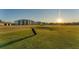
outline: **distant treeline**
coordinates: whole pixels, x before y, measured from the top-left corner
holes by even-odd
[[[18,25],[79,25],[79,22],[72,22],[68,23],[70,22],[64,23],[56,23],[52,22],[50,23],[38,21],[37,22],[32,20],[26,19],[22,19],[14,21],[14,23],[9,22],[5,22],[1,20],[0,19],[0,23],[1,27],[3,25],[4,26],[5,24],[5,26]]]
[[[79,22],[73,22],[71,23],[49,23],[49,25],[79,25]]]

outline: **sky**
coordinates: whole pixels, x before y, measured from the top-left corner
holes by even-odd
[[[13,22],[13,21],[21,19],[28,19],[36,21],[50,22],[54,22],[59,18],[60,18],[65,22],[79,22],[79,9],[0,9],[0,19],[3,21]],[[59,15],[60,12],[60,17]]]

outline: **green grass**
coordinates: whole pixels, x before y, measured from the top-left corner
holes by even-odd
[[[61,49],[68,49],[75,48],[79,48],[79,26],[63,26],[65,25],[61,26],[62,25],[58,26],[52,26],[54,25],[50,26],[34,26],[37,33],[37,35],[30,37],[29,36],[33,35],[33,34],[30,27],[28,26],[22,26],[24,27],[20,26],[22,27],[17,26],[16,28],[16,26],[10,27],[0,27],[0,48],[8,48],[13,49],[11,48],[16,49],[20,49],[31,48],[36,49],[34,48],[38,49],[39,47],[39,49],[43,48],[46,49],[44,48],[50,49],[48,48]],[[23,39],[20,41],[15,41],[21,39],[22,37]],[[11,42],[14,41],[13,43],[7,44],[7,43]],[[27,38],[24,38],[25,36]]]

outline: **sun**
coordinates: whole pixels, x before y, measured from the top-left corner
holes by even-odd
[[[58,18],[56,22],[59,23],[63,23],[63,20],[60,18]]]

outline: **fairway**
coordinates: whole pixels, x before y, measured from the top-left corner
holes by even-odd
[[[39,49],[37,48],[42,49],[46,49],[44,48],[50,49],[48,48],[53,49],[51,48],[58,49],[67,49],[71,48],[69,49],[74,48],[79,48],[79,26],[71,25],[72,26],[66,25],[44,25],[46,26],[38,25],[33,25],[35,26],[31,25],[26,25],[28,26],[1,26],[0,29],[0,48],[3,49],[1,48],[14,49],[30,49],[28,48],[33,49]],[[34,35],[31,29],[31,27],[34,27],[35,31],[36,29],[37,35]]]

